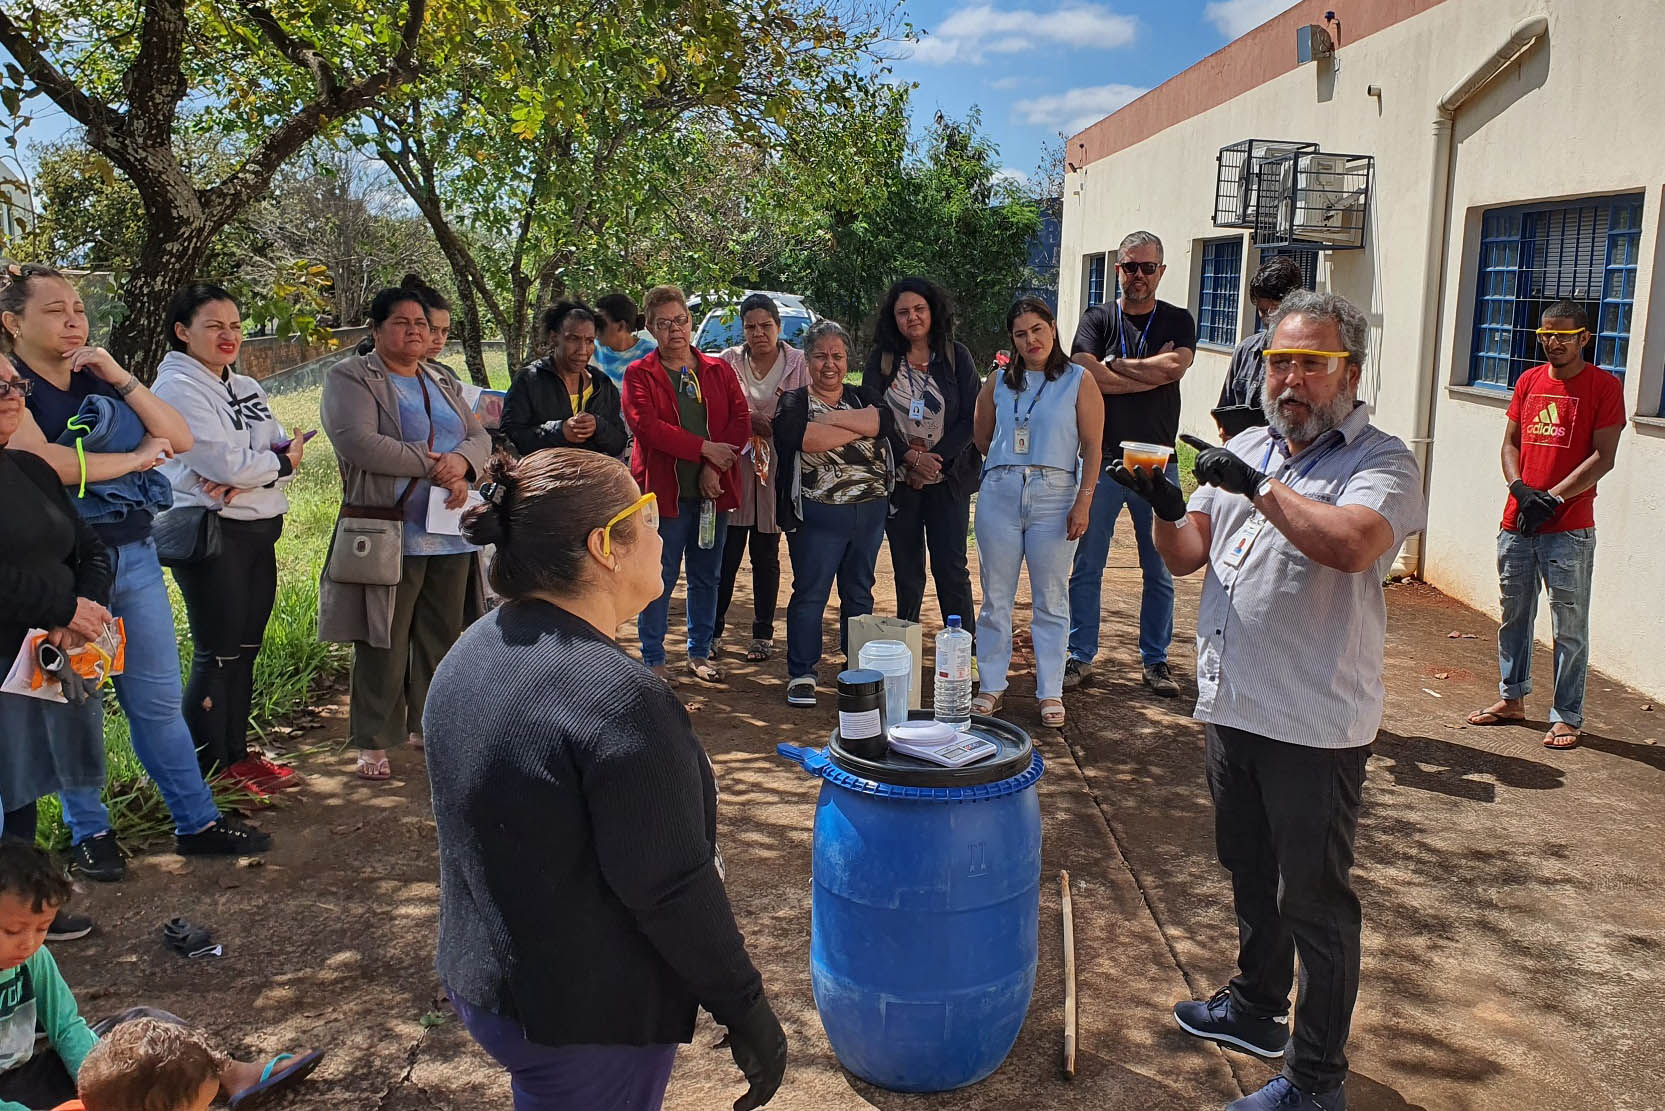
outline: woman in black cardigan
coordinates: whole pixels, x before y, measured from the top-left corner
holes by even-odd
[[[759,1108],[773,1096],[785,1071],[786,1043],[727,903],[715,844],[716,794],[713,772],[685,711],[668,686],[613,641],[611,633],[663,593],[655,503],[642,495],[623,464],[596,452],[555,447],[514,462],[494,459],[484,505],[468,512],[463,529],[473,543],[496,545],[490,581],[506,602],[464,632],[436,671],[423,723],[442,869],[437,968],[470,1034],[512,1074],[516,1111],[597,1111],[659,1107],[678,1043],[690,1041],[699,1005],[728,1029],[733,1056],[751,1085],[734,1108]]]
[[[892,513],[886,529],[891,553],[899,618],[918,622],[924,597],[927,551],[943,617],[959,614],[966,629],[975,633],[975,605],[967,562],[971,497],[978,485],[981,457],[972,441],[974,407],[981,384],[968,348],[953,339],[953,316],[948,296],[940,286],[924,278],[907,277],[891,286],[877,315],[874,346],[865,365],[861,388],[870,405],[887,405],[896,419],[887,428],[901,473],[891,498]]]
[[[6,541],[0,548],[0,676],[10,669],[31,629],[45,629],[52,644],[70,650],[100,636],[112,617],[106,606],[115,574],[109,551],[71,505],[53,468],[33,454],[5,449],[20,425],[30,384],[22,379],[9,360],[0,356],[0,521],[4,521]],[[52,702],[18,694],[0,692],[0,735],[7,747],[0,765],[0,797],[6,836],[35,841],[36,799],[66,788],[102,789],[105,776],[101,700],[95,693],[78,702]],[[49,936],[63,938],[83,933],[91,924],[61,914]]]

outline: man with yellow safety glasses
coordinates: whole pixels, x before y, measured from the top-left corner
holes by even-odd
[[[1597,481],[1613,467],[1625,416],[1622,384],[1614,375],[1583,360],[1583,350],[1590,338],[1586,309],[1572,300],[1561,300],[1545,309],[1537,335],[1547,362],[1525,370],[1515,385],[1502,446],[1502,472],[1509,488],[1497,545],[1502,615],[1498,644],[1501,677],[1498,702],[1466,717],[1478,727],[1525,721],[1524,696],[1530,692],[1534,629],[1540,580],[1549,594],[1554,640],[1554,699],[1544,745],[1555,750],[1575,748],[1580,740],[1588,656],[1588,623],[1595,540],[1593,508]]]
[[[1337,295],[1298,291],[1287,294],[1271,321],[1261,399],[1270,427],[1247,429],[1222,447],[1184,436],[1199,452],[1193,471],[1200,485],[1188,504],[1167,476],[1116,466],[1111,477],[1145,496],[1157,514],[1154,541],[1174,576],[1207,569],[1198,615],[1196,717],[1206,723],[1206,773],[1215,811],[1217,853],[1231,876],[1239,933],[1238,975],[1206,1001],[1181,1001],[1173,1010],[1180,1027],[1192,1035],[1286,1060],[1282,1076],[1230,1106],[1230,1111],[1345,1111],[1348,1037],[1360,970],[1361,907],[1349,881],[1366,764],[1382,718],[1386,611],[1382,582],[1403,540],[1425,526],[1425,508],[1418,465],[1406,444],[1374,427],[1358,392],[1369,331],[1360,309]],[[1287,1018],[1297,953],[1302,967],[1292,1038]]]

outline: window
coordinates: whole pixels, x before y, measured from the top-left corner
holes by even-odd
[[[1106,267],[1106,257],[1103,253],[1088,257],[1085,306],[1089,308],[1105,303]]]
[[[1626,366],[1640,243],[1642,194],[1594,198],[1569,206],[1525,206],[1489,210],[1483,214],[1475,304],[1475,322],[1469,381],[1476,386],[1510,389],[1524,370],[1543,361],[1535,334],[1543,310],[1562,297],[1581,302],[1590,314],[1594,348],[1585,357],[1622,377]]]
[[[1202,246],[1200,293],[1197,320],[1198,342],[1228,347],[1236,343],[1238,331],[1238,313],[1241,270],[1242,242],[1239,237],[1205,242]]]
[[[1291,257],[1299,265],[1302,277],[1302,287],[1307,290],[1317,290],[1317,271],[1318,251],[1287,248],[1262,248],[1259,252],[1259,263],[1263,265],[1272,258],[1282,256]]]

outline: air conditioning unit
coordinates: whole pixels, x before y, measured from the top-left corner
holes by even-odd
[[[1333,250],[1358,249],[1364,245],[1366,213],[1373,174],[1373,159],[1369,156],[1302,151],[1263,163],[1256,180],[1257,218],[1254,227],[1257,247],[1302,247]]]
[[[1218,227],[1253,228],[1257,226],[1257,207],[1259,171],[1267,161],[1296,153],[1317,151],[1317,144],[1294,141],[1248,139],[1227,145],[1218,152],[1216,191],[1213,224]]]

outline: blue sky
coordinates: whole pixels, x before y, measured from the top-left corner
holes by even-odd
[[[1292,5],[1294,0],[975,0],[904,0],[903,18],[925,32],[916,45],[901,47],[896,76],[917,83],[913,108],[916,122],[929,121],[938,109],[958,118],[975,104],[982,109],[984,128],[1000,147],[1002,164],[1021,174],[1033,173],[1044,142],[1060,132],[1073,134]]]

